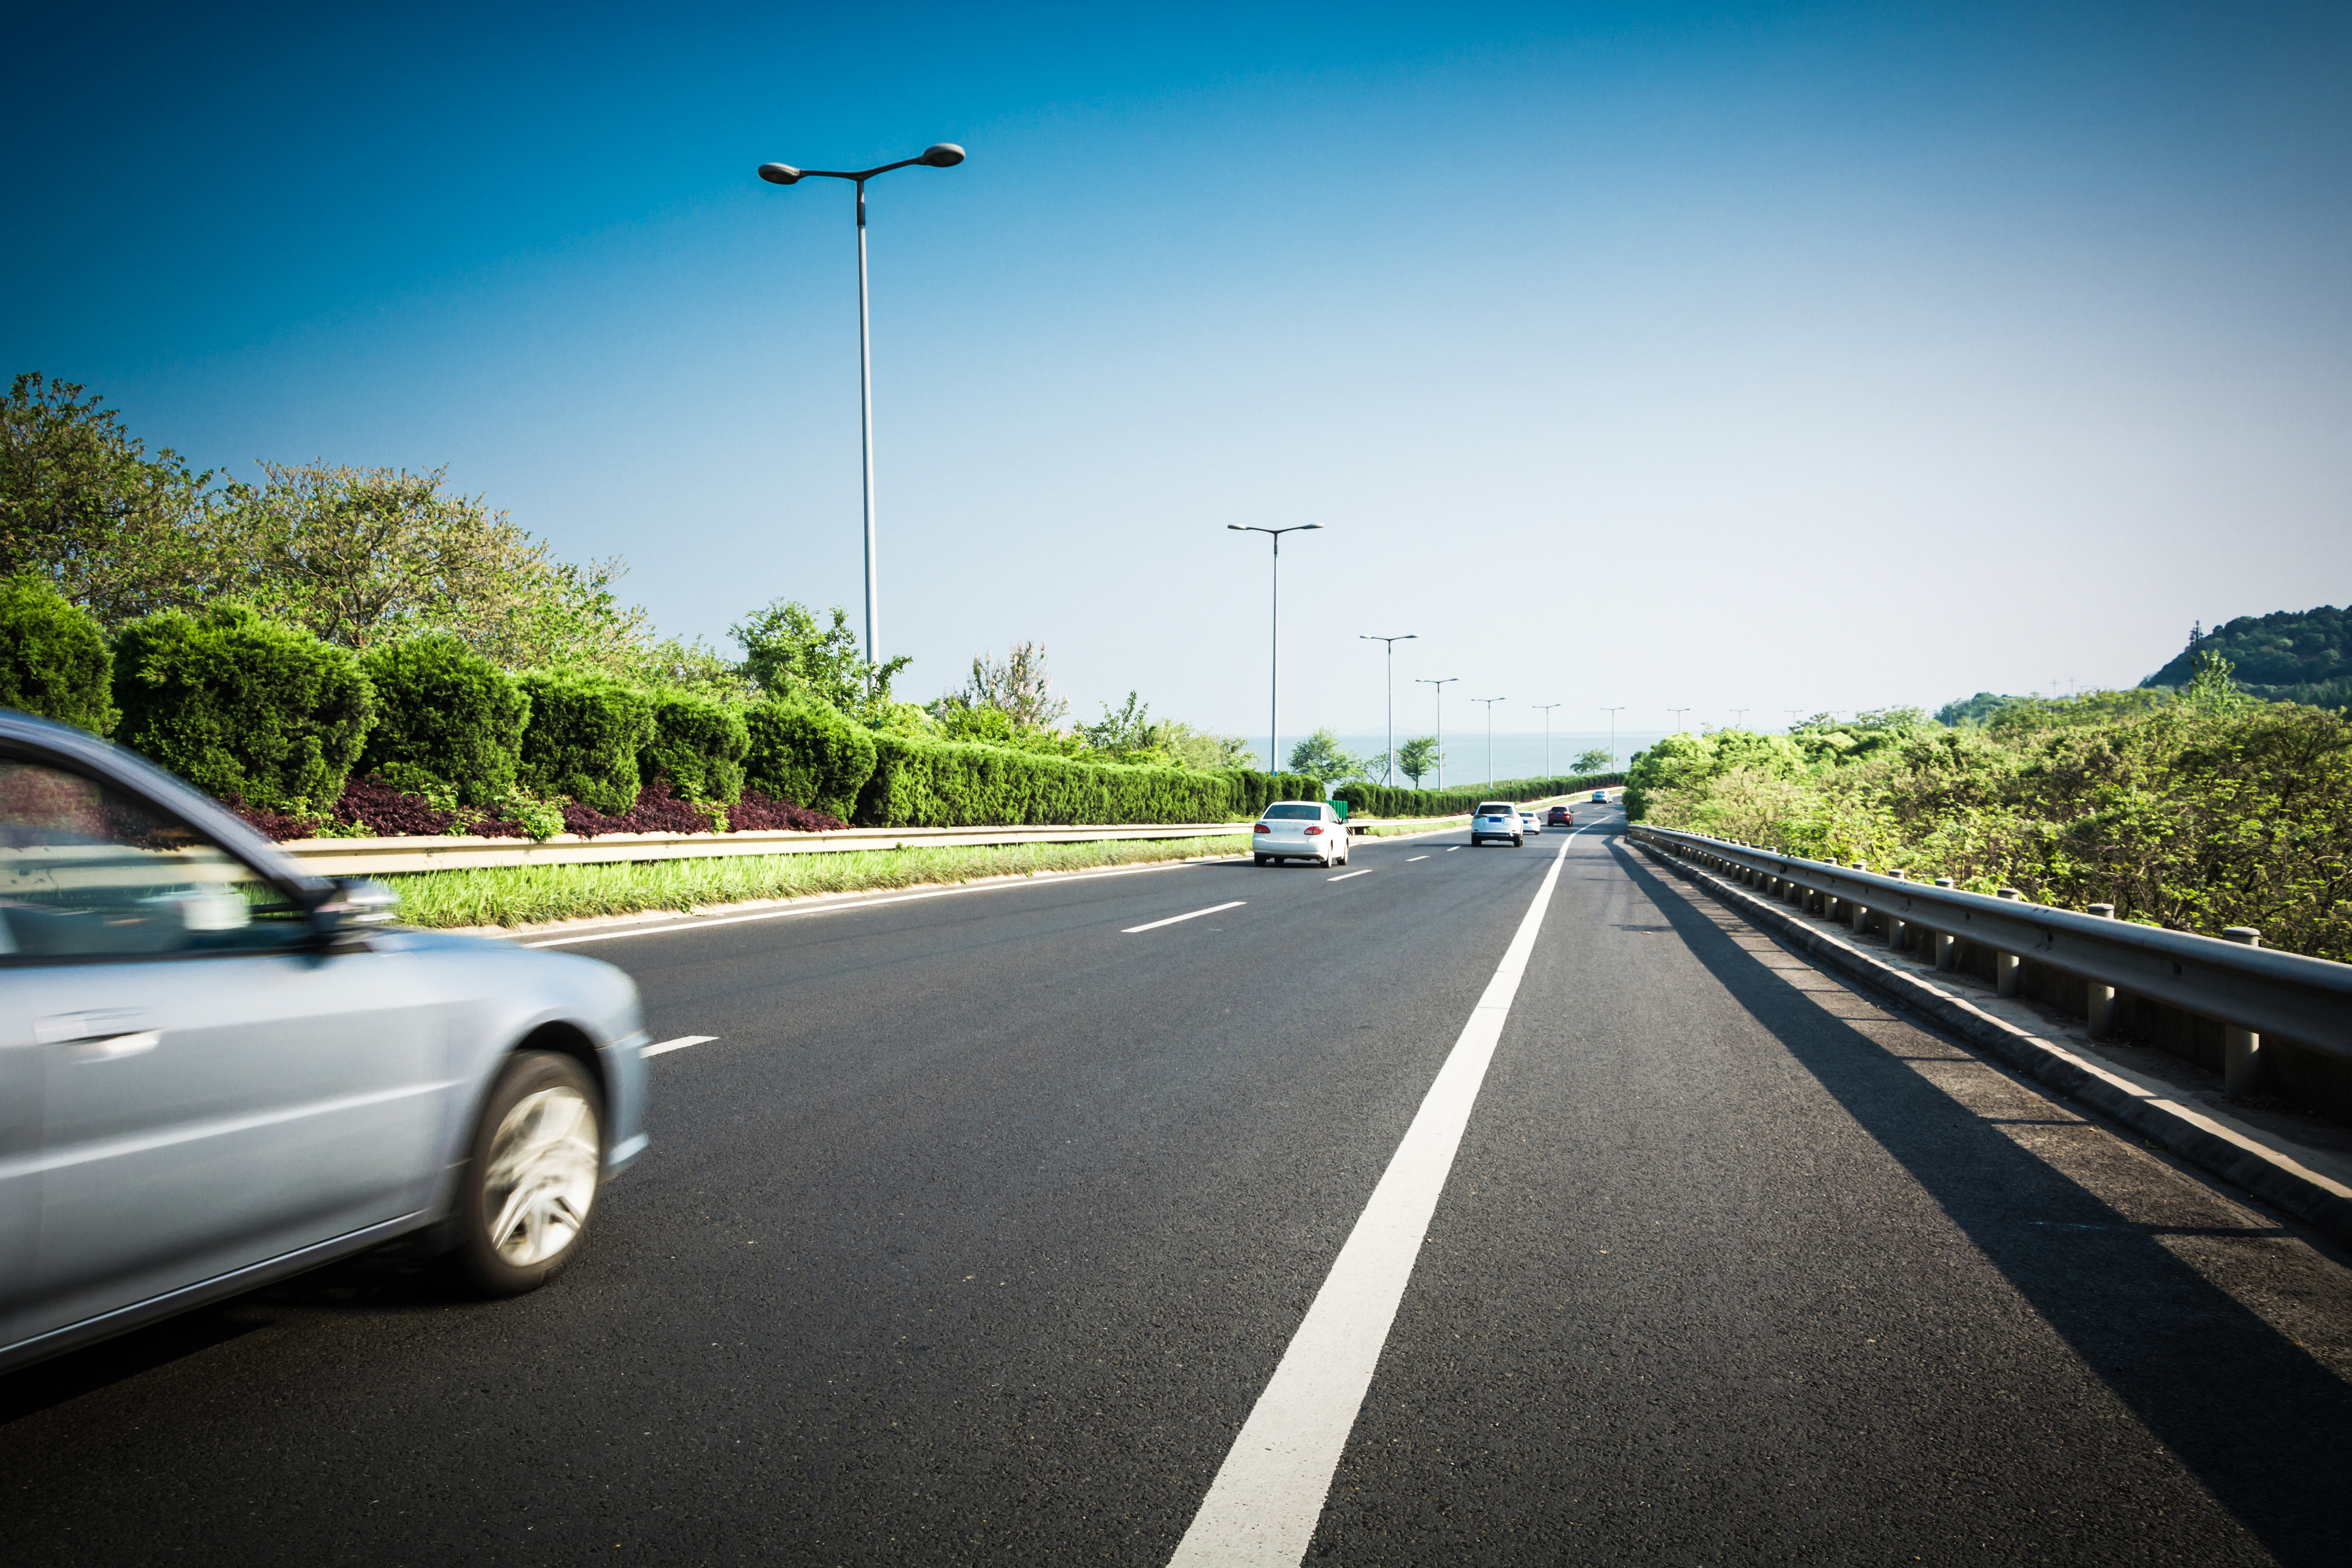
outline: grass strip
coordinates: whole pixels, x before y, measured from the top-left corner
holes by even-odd
[[[966,882],[995,877],[1096,868],[1241,852],[1249,847],[1249,834],[1208,837],[971,847],[923,847],[627,863],[468,868],[389,875],[381,879],[401,895],[396,918],[401,923],[429,928],[511,926],[659,910],[690,912],[699,907],[814,895]]]

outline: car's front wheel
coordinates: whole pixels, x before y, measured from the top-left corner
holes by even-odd
[[[588,1075],[572,1058],[551,1052],[523,1052],[509,1058],[484,1106],[457,1196],[460,1238],[456,1258],[469,1281],[488,1294],[511,1295],[535,1289],[558,1274],[582,1249],[597,1188],[604,1153],[600,1096]]]

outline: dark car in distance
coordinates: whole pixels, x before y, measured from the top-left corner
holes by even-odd
[[[1543,818],[1546,826],[1573,826],[1572,814],[1566,805],[1555,805],[1548,810]]]

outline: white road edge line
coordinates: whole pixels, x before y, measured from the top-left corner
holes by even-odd
[[[687,1036],[658,1043],[648,1045],[641,1048],[641,1057],[649,1058],[661,1054],[678,1050],[715,1040],[719,1037],[698,1036]]]
[[[1533,947],[1575,832],[1561,844],[1507,951],[1171,1560],[1171,1568],[1296,1568],[1312,1542],[1339,1461],[1362,1404]]]
[[[1122,934],[1132,934],[1148,931],[1242,906],[1247,900],[1234,900],[1223,904],[1167,918],[1130,928],[1122,928]]]
[[[1349,871],[1338,876],[1328,878],[1327,881],[1334,882],[1370,873],[1378,868],[1367,868],[1362,869]]]
[[[699,931],[721,926],[784,918],[805,917],[944,897],[1067,884],[1078,881],[1195,867],[1237,857],[1206,857],[1199,860],[1173,860],[1030,879],[995,878],[965,885],[877,897],[853,895],[829,901],[730,916],[686,917],[686,922],[646,925],[519,943],[528,948],[542,948],[625,938]]]

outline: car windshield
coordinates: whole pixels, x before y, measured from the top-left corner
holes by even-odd
[[[1304,803],[1278,803],[1269,806],[1264,814],[1265,820],[1318,820],[1321,815],[1321,808],[1315,805]]]
[[[1507,816],[1512,814],[1515,808],[1507,803],[1488,803],[1479,805],[1478,814],[1485,816]]]

